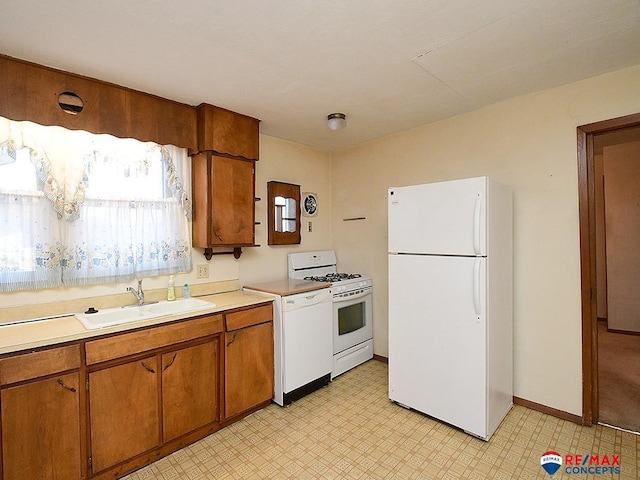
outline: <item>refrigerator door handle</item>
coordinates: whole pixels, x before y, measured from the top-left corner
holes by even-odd
[[[481,193],[477,193],[474,209],[474,224],[473,228],[474,240],[473,238],[474,246],[474,252],[477,256],[481,254],[481,237],[481,221],[482,201],[482,197]]]
[[[480,322],[482,319],[482,312],[481,289],[481,269],[482,261],[480,258],[476,258],[474,265],[473,293],[474,308],[476,316],[476,321]]]

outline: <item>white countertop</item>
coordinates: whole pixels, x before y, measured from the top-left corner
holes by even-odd
[[[0,354],[10,353],[68,342],[150,326],[157,325],[181,319],[199,316],[271,301],[266,296],[238,291],[233,291],[224,293],[196,297],[213,303],[210,309],[194,311],[170,315],[113,326],[100,329],[88,330],[72,315],[65,316],[58,318],[0,326]]]

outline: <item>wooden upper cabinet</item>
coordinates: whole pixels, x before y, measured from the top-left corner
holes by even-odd
[[[198,137],[198,151],[210,151],[221,154],[253,160],[259,160],[259,120],[218,107],[202,103],[197,109]]]
[[[193,247],[207,249],[212,247],[229,246],[237,247],[254,245],[255,233],[255,206],[254,161],[219,156],[207,151],[192,156],[192,164],[193,216],[192,221]]]
[[[197,112],[195,107],[124,87],[0,55],[0,80],[2,84],[2,94],[0,98],[0,115],[15,121],[30,121],[45,125],[55,125],[74,130],[80,129],[99,134],[105,133],[124,138],[131,138],[193,149],[197,149]],[[58,103],[59,95],[70,91],[82,99],[84,107],[78,115],[71,115],[62,110]]]

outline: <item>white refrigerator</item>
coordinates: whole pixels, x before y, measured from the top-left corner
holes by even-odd
[[[511,188],[485,176],[430,184],[388,188],[389,301],[389,396],[391,400],[450,424],[487,441],[511,408],[513,395],[512,198]]]

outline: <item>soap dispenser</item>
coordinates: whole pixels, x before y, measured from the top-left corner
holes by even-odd
[[[175,293],[174,276],[170,274],[169,279],[167,293],[167,300],[170,301],[174,301],[176,298]]]

